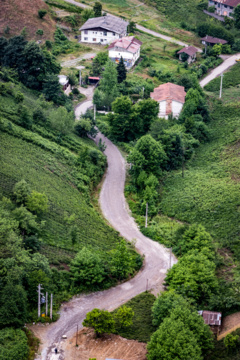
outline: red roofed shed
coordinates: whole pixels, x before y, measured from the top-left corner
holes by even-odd
[[[221,312],[217,312],[204,310],[202,311],[202,310],[197,312],[203,317],[205,324],[209,325],[214,334],[218,334],[220,331],[221,330],[222,314]]]
[[[185,47],[176,53],[179,54],[179,59],[182,60],[182,53],[184,53],[188,55],[188,57],[187,62],[190,63],[194,62],[196,58],[196,54],[198,50],[198,49],[192,46],[189,46]]]

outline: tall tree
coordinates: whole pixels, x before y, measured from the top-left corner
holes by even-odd
[[[118,86],[117,75],[117,71],[115,63],[114,63],[109,59],[106,64],[105,69],[102,75],[102,79],[100,81],[100,89],[103,91],[104,95],[104,99],[105,105],[109,108],[114,100],[116,99],[119,93]]]
[[[101,3],[97,1],[97,2],[94,3],[93,9],[95,17],[101,17],[102,15],[102,5]]]
[[[123,82],[126,78],[127,71],[123,60],[122,55],[121,58],[117,66],[118,78],[118,83],[119,83]]]
[[[6,38],[2,37],[0,37],[0,65],[1,65],[3,61],[3,57],[5,53],[5,49],[8,44],[8,42]]]
[[[234,10],[235,25],[237,29],[240,29],[240,3],[239,6],[238,4]]]
[[[85,320],[83,322],[83,326],[91,327],[94,329],[97,336],[100,336],[105,333],[110,333],[114,332],[115,327],[115,323],[112,314],[107,311],[103,310],[100,310],[96,308],[91,311],[87,313]]]
[[[24,38],[23,36],[15,36],[9,40],[7,46],[5,47],[3,59],[2,64],[7,67],[11,67],[16,68],[18,69],[21,64],[24,49],[27,42]]]
[[[66,135],[72,131],[73,130],[74,122],[74,115],[71,111],[70,114],[66,109],[66,108],[61,106],[50,114],[50,118],[51,126],[56,130],[62,135]]]

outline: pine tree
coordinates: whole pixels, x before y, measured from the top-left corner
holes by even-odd
[[[121,57],[120,61],[117,66],[118,78],[118,83],[119,83],[123,82],[126,78],[126,73],[127,73],[124,63],[122,56]]]
[[[95,17],[101,17],[102,15],[102,4],[99,2],[95,2],[94,7],[93,5],[93,9]]]

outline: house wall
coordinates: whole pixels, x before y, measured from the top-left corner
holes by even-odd
[[[174,117],[179,117],[181,111],[183,106],[183,104],[179,102],[173,100],[171,106],[172,113]],[[168,117],[167,113],[166,115],[167,105],[167,101],[162,101],[160,102],[159,103],[159,110],[158,117],[161,117],[167,119]]]
[[[113,40],[120,38],[120,36],[119,34],[108,31],[94,29],[92,30],[82,30],[81,33],[81,42],[92,43],[110,44]]]
[[[189,64],[195,61],[196,59],[196,54],[195,54],[192,56],[189,55],[187,60],[188,64]],[[179,54],[179,58],[182,62],[182,53]]]
[[[109,58],[113,61],[117,63],[120,61],[121,57],[123,58],[125,65],[128,68],[133,66],[140,56],[140,49],[134,54],[130,52],[119,49],[118,51],[116,48],[109,50]]]
[[[215,6],[215,13],[219,14],[217,15],[232,17],[234,9],[233,7],[226,5],[223,4],[216,1],[210,0],[209,0],[208,5],[211,6]]]

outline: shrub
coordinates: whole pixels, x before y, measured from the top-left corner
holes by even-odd
[[[43,9],[41,9],[38,11],[38,15],[40,19],[43,19],[46,14],[47,14],[47,10]]]

